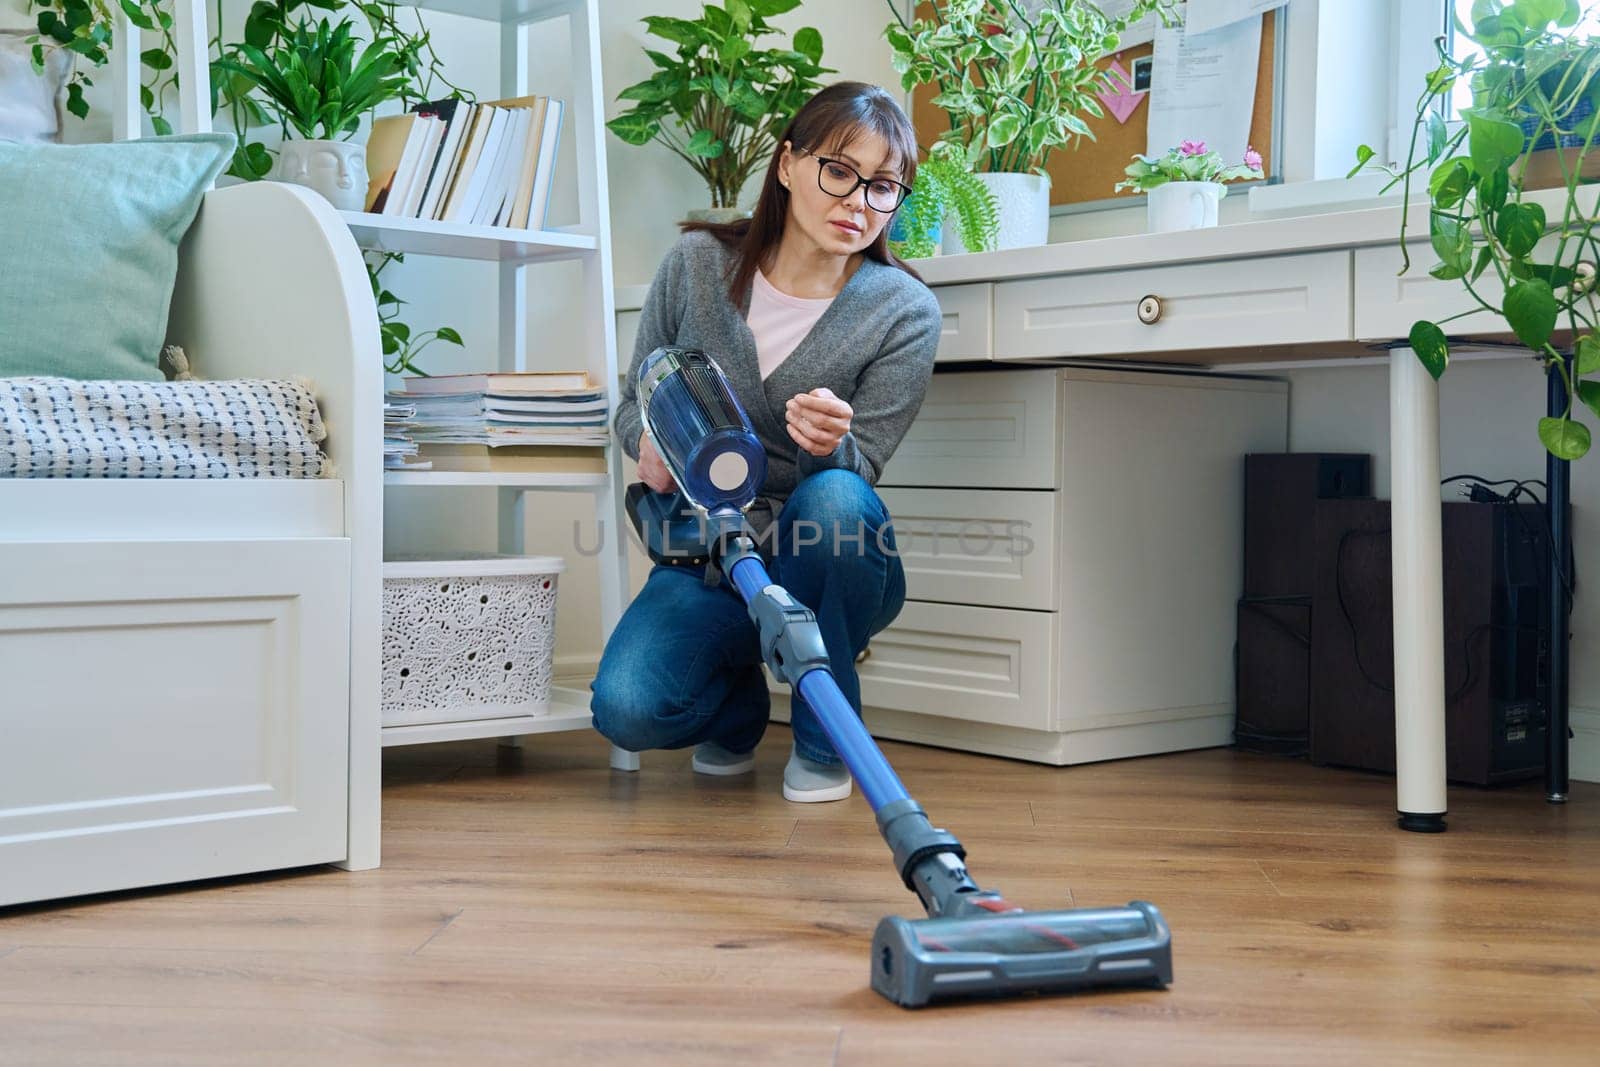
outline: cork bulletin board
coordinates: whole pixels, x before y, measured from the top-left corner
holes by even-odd
[[[1058,148],[1051,153],[1046,168],[1052,179],[1051,206],[1080,204],[1115,199],[1137,199],[1143,195],[1132,192],[1113,193],[1133,155],[1145,153],[1149,107],[1145,99],[1122,125],[1108,111],[1101,119],[1086,118],[1097,140],[1081,139],[1077,147]],[[1275,81],[1277,73],[1278,19],[1282,17],[1282,8],[1264,13],[1250,139],[1250,144],[1262,155],[1264,173],[1269,180],[1278,172],[1274,131],[1274,107],[1279,95]],[[913,92],[912,117],[920,145],[927,147],[949,128],[948,116],[930,102],[938,91],[937,84],[918,86]],[[1104,69],[1116,60],[1132,75],[1137,60],[1153,55],[1153,44],[1146,43],[1109,56],[1101,65]]]

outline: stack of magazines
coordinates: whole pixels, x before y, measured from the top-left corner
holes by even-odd
[[[576,473],[605,473],[605,447],[609,442],[609,416],[605,394],[582,372],[517,372],[405,378],[403,392],[390,393],[390,400],[414,406],[415,416],[409,421],[408,434],[419,446],[419,460],[430,462],[435,470],[480,471],[564,471]]]
[[[405,402],[386,399],[384,406],[384,434],[383,465],[385,470],[425,470],[431,468],[429,462],[412,458],[417,456],[419,447],[406,431],[409,423],[416,413],[415,405]]]

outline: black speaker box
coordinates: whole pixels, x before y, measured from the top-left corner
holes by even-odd
[[[1305,755],[1309,737],[1309,688],[1314,576],[1313,544],[1316,502],[1331,498],[1364,497],[1370,493],[1370,456],[1363,454],[1323,453],[1247,454],[1245,461],[1244,590],[1237,612],[1235,746],[1244,750],[1287,755]]]
[[[1453,502],[1442,505],[1447,777],[1456,782],[1486,785],[1535,776],[1542,772],[1547,692],[1544,684],[1548,631],[1542,578],[1547,542],[1541,509],[1533,505]],[[1317,505],[1315,543],[1316,586],[1312,610],[1310,709],[1311,761],[1392,773],[1395,767],[1392,567],[1389,501],[1326,500]]]
[[[1249,454],[1245,456],[1244,598],[1309,596],[1315,583],[1311,550],[1315,528],[1315,509],[1318,500],[1371,497],[1370,456],[1365,454],[1319,453]]]

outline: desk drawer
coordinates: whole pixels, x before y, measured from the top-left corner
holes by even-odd
[[[907,597],[914,600],[1047,611],[1053,608],[1056,540],[1055,525],[1056,493],[1039,490],[973,490],[885,488],[880,493],[893,518],[896,543],[907,577]]]
[[[896,621],[871,639],[869,657],[858,665],[863,706],[919,713],[966,721],[1041,730],[1052,729],[1054,681],[1053,660],[1057,616],[1052,613],[935,604],[908,600]],[[768,672],[769,691],[788,694],[788,687],[774,680]]]
[[[1056,484],[1058,384],[1054,369],[1009,369],[988,371],[946,371],[934,373],[920,411],[883,472],[879,483],[886,486],[914,486],[1052,489]]]
[[[1475,304],[1459,280],[1442,281],[1429,276],[1428,267],[1437,259],[1425,239],[1411,241],[1411,267],[1404,275],[1398,274],[1404,262],[1399,244],[1358,249],[1355,253],[1355,338],[1365,340],[1407,339],[1412,325],[1419,319],[1438,320],[1470,309]],[[1445,328],[1450,334],[1506,334],[1505,322],[1491,313],[1481,311],[1450,323]],[[1504,294],[1496,275],[1490,270],[1475,286],[1487,300],[1498,304]]]
[[[1349,340],[1352,336],[1350,252],[1332,251],[998,282],[995,293],[995,359],[1065,356],[1131,358],[1157,353]],[[1159,315],[1149,322],[1141,321],[1140,303],[1148,295],[1159,299]]]
[[[933,288],[942,310],[941,335],[935,362],[962,360],[989,360],[993,351],[993,285],[989,282]]]

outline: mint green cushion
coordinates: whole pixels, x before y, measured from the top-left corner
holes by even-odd
[[[178,263],[178,247],[197,214],[202,197],[227,164],[237,142],[233,134],[216,133],[83,145],[0,143],[0,190],[4,236],[0,243],[0,377],[34,375],[92,379],[160,380],[157,363],[164,340]]]

